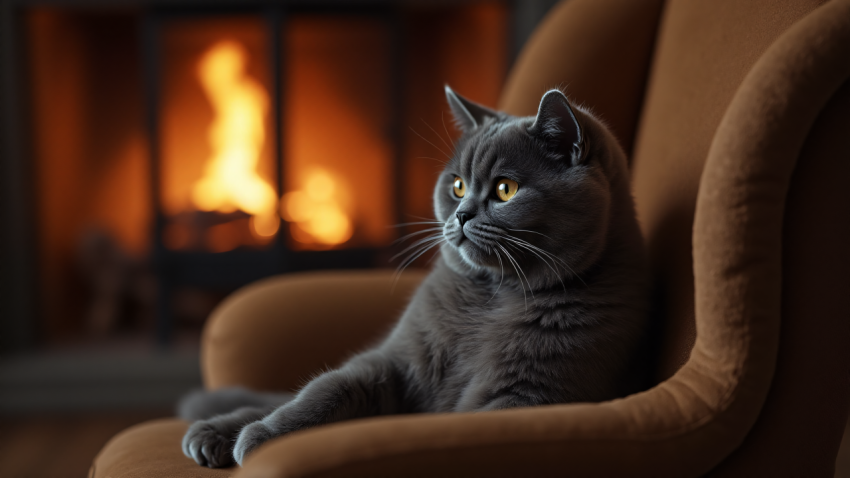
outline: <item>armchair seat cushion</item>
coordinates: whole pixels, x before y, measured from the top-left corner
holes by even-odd
[[[107,443],[94,460],[88,478],[108,477],[113,478],[131,477],[139,478],[223,478],[232,476],[236,468],[212,469],[199,466],[191,459],[183,455],[181,448],[181,440],[188,426],[187,421],[176,419],[159,419],[146,422],[132,427],[115,436]]]

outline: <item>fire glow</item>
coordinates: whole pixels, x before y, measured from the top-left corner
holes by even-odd
[[[247,74],[248,55],[244,47],[237,42],[227,40],[216,43],[203,54],[197,66],[198,77],[215,114],[208,131],[211,153],[204,166],[203,176],[193,185],[191,197],[194,206],[203,211],[214,211],[227,214],[240,210],[250,215],[251,234],[258,239],[269,238],[278,232],[281,216],[291,223],[290,229],[293,239],[301,243],[326,248],[347,242],[353,236],[353,225],[344,205],[348,203],[343,185],[330,173],[322,169],[316,169],[302,176],[301,189],[289,192],[280,201],[280,217],[278,213],[278,201],[274,188],[258,174],[257,169],[266,135],[265,120],[269,107],[269,95],[262,85]],[[234,244],[219,250],[228,250],[237,246]]]
[[[303,189],[290,192],[285,195],[282,200],[282,216],[293,225],[291,231],[295,240],[304,243],[315,243],[328,246],[344,243],[352,236],[353,230],[351,222],[344,210],[342,197],[344,196],[337,183],[330,174],[323,170],[317,169],[307,176]]]
[[[243,46],[233,41],[222,41],[213,45],[202,57],[198,65],[198,75],[202,86],[215,112],[215,117],[208,131],[211,154],[205,165],[203,177],[193,185],[192,199],[195,206],[201,210],[228,213],[240,210],[252,216],[250,222],[252,234],[262,237],[274,236],[279,227],[279,219],[276,212],[277,200],[274,188],[256,172],[266,134],[264,124],[269,104],[268,94],[260,83],[251,78],[246,72],[247,54]]]

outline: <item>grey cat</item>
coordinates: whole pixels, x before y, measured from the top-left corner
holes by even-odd
[[[390,334],[377,346],[355,356],[339,368],[314,378],[290,402],[281,396],[253,396],[247,391],[230,391],[194,396],[184,407],[184,416],[200,419],[222,410],[208,404],[227,394],[225,409],[234,409],[241,393],[249,406],[192,423],[183,440],[183,452],[201,465],[220,467],[238,463],[264,442],[293,431],[348,419],[390,414],[436,412],[479,412],[548,404],[612,399],[640,390],[642,372],[648,369],[642,353],[648,329],[647,264],[630,190],[627,159],[612,134],[586,110],[572,106],[562,92],[552,89],[542,97],[536,117],[515,117],[472,103],[446,87],[446,96],[462,135],[434,190],[435,235],[414,243],[414,255],[439,246],[439,258]]]

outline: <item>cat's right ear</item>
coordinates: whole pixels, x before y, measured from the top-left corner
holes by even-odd
[[[496,117],[497,113],[493,110],[464,98],[456,93],[447,85],[445,85],[445,92],[448,103],[452,111],[455,122],[459,129],[465,133],[473,130],[482,124],[487,117]]]

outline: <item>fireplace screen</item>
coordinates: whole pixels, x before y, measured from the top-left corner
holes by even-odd
[[[263,17],[170,20],[159,30],[160,62],[158,109],[160,203],[164,217],[161,240],[168,250],[179,251],[227,252],[239,248],[268,248],[280,233],[287,248],[293,250],[321,250],[351,247],[379,247],[391,242],[395,188],[390,99],[393,93],[390,30],[383,20],[312,15],[294,15],[281,26],[280,49],[272,48],[272,30]],[[286,79],[278,86],[271,65],[279,60]],[[279,126],[274,114],[279,109],[282,113]],[[280,145],[274,141],[279,130]]]

